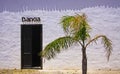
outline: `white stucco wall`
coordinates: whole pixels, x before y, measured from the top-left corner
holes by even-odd
[[[73,15],[76,13],[80,13],[80,14],[84,12],[88,17],[88,21],[90,25],[91,25],[93,29],[91,35],[93,36],[97,34],[104,34],[106,35],[112,40],[113,44],[113,52],[109,62],[107,62],[104,51],[104,49],[98,40],[98,45],[94,44],[91,44],[91,46],[89,46],[87,50],[88,62],[88,69],[120,69],[120,50],[119,52],[120,44],[120,20],[120,8],[110,8],[98,7],[94,7],[92,8],[87,8],[80,10],[69,10],[57,11],[55,10],[51,11],[39,10],[35,10],[20,12],[11,12],[5,11],[0,13],[0,69],[4,69],[13,68],[11,69],[17,68],[19,69],[21,65],[20,66],[21,60],[20,34],[20,30],[21,18],[23,16],[34,16],[39,17],[41,18],[41,22],[43,25],[43,47],[53,40],[61,36],[64,36],[64,34],[59,23],[60,20],[62,16],[67,15]],[[44,59],[43,65],[44,69],[81,69],[81,51],[79,46],[77,45],[76,45],[68,49],[59,54],[58,55],[56,58],[49,60]]]

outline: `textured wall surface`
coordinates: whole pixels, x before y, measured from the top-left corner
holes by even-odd
[[[43,47],[48,44],[48,43],[61,36],[64,36],[64,32],[63,32],[61,27],[59,23],[62,16],[67,15],[73,15],[76,13],[80,13],[78,14],[85,13],[88,17],[88,21],[90,25],[91,25],[93,29],[91,33],[92,38],[93,37],[97,34],[104,34],[106,35],[112,40],[113,44],[113,52],[109,62],[108,63],[105,55],[103,46],[100,41],[98,41],[98,45],[94,44],[91,44],[91,46],[89,46],[87,50],[88,62],[88,69],[120,69],[120,50],[119,52],[120,46],[120,8],[112,8],[98,7],[94,7],[92,8],[87,8],[80,10],[69,10],[57,11],[55,10],[51,11],[39,10],[35,10],[20,12],[11,12],[5,11],[0,13],[0,68],[6,68],[4,69],[13,68],[11,69],[17,68],[19,69],[21,65],[20,66],[21,60],[20,34],[20,30],[21,18],[23,16],[28,16],[39,17],[41,18],[41,22],[43,25]],[[73,46],[67,50],[62,51],[62,53],[58,54],[56,58],[49,60],[44,59],[43,61],[44,69],[81,69],[81,47],[78,46],[80,45],[76,45],[74,46]]]

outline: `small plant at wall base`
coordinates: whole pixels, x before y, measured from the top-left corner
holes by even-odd
[[[61,25],[65,33],[65,36],[63,37],[61,37],[55,40],[47,45],[42,52],[42,56],[48,59],[54,58],[55,57],[58,52],[59,54],[62,50],[66,49],[71,46],[77,43],[80,44],[82,52],[82,74],[87,74],[87,58],[86,49],[88,46],[89,45],[94,42],[96,43],[96,42],[100,37],[101,39],[106,51],[107,60],[109,61],[110,56],[112,52],[112,43],[110,39],[109,39],[104,35],[100,35],[96,36],[93,38],[90,37],[90,32],[92,28],[91,27],[87,22],[87,19],[85,14],[80,15],[78,14],[77,14],[73,16],[63,16],[60,23],[61,23]]]

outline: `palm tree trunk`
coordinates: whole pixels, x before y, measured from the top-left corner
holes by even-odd
[[[84,47],[82,47],[82,74],[87,74],[87,59],[86,52],[86,48]]]

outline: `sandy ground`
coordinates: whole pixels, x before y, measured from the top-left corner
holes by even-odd
[[[0,70],[0,74],[81,74],[81,70],[35,70],[31,69],[33,70],[29,69],[31,70],[25,69],[27,70]],[[88,73],[86,74],[120,74],[120,70],[88,70]]]

